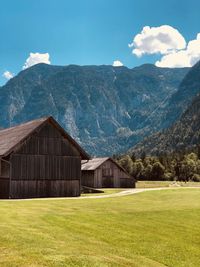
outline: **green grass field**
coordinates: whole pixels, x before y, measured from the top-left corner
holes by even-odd
[[[129,196],[101,199],[45,200],[11,201],[0,201],[0,266],[13,267],[65,266],[98,267],[111,266],[160,267],[164,266],[179,267],[200,267],[200,259],[199,255],[200,249],[200,188],[190,189],[182,188],[169,190],[146,192]]]
[[[183,187],[200,187],[200,182],[181,182],[165,181],[139,181],[136,183],[136,187],[139,188],[149,188],[166,187],[178,187],[176,186]]]

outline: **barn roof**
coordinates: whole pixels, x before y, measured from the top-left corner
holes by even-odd
[[[94,158],[88,161],[86,161],[82,160],[81,165],[81,170],[94,170],[98,168],[100,166],[106,161],[110,158],[108,157],[104,157],[102,158]]]
[[[93,171],[97,169],[99,167],[105,162],[108,160],[110,160],[119,168],[123,171],[130,176],[124,168],[119,165],[116,161],[109,157],[104,157],[100,158],[94,158],[90,160],[86,161],[87,160],[82,160],[81,163],[81,170],[84,171]]]
[[[89,156],[72,137],[59,125],[53,117],[45,117],[47,118],[43,118],[27,122],[13,127],[0,130],[0,156],[6,156],[13,152],[15,148],[22,144],[26,139],[40,127],[42,127],[46,122],[50,122],[52,124],[60,131],[64,138],[68,139],[76,148],[80,153],[82,158],[82,159],[86,159],[86,160],[90,158]]]

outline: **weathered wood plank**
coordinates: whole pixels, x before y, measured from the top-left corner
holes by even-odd
[[[70,196],[74,197],[80,195],[80,191],[79,180],[46,180],[42,179],[44,180],[12,180],[11,185],[12,188],[11,195],[12,198],[26,198],[45,197],[65,197]],[[1,184],[1,179],[0,182]]]

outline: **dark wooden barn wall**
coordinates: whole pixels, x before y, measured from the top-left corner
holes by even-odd
[[[94,178],[94,171],[82,171],[81,178],[81,184],[84,186],[90,187],[94,188],[95,187]]]
[[[12,167],[12,180],[21,180],[19,179],[26,180],[48,179],[55,180],[80,180],[80,159],[77,157],[60,156],[48,155],[27,155],[15,154],[11,157]]]
[[[120,188],[135,188],[135,182],[133,178],[120,178]]]
[[[9,179],[10,171],[10,167],[9,163],[6,162],[2,160],[0,160],[0,198],[9,198]]]
[[[50,124],[46,124],[42,129],[30,137],[22,146],[18,148],[16,152],[12,154],[10,159],[11,165],[11,190],[10,194],[12,198],[44,197],[49,197],[80,196],[81,159],[79,153],[76,149],[69,141],[63,138],[59,131]]]
[[[11,185],[11,193],[10,193],[12,198],[20,198],[49,197],[62,197],[71,196],[75,197],[80,195],[80,188],[79,181],[77,180],[12,180]]]
[[[2,177],[0,179],[0,197],[1,199],[5,199],[9,198],[9,178],[3,177]]]

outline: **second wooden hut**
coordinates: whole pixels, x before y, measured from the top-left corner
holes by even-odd
[[[81,182],[82,186],[85,186],[95,188],[134,188],[135,186],[135,182],[134,178],[129,175],[124,169],[111,158],[107,157],[103,157],[105,158],[96,158],[86,161],[84,161],[83,159],[81,168],[82,170],[82,175]]]

